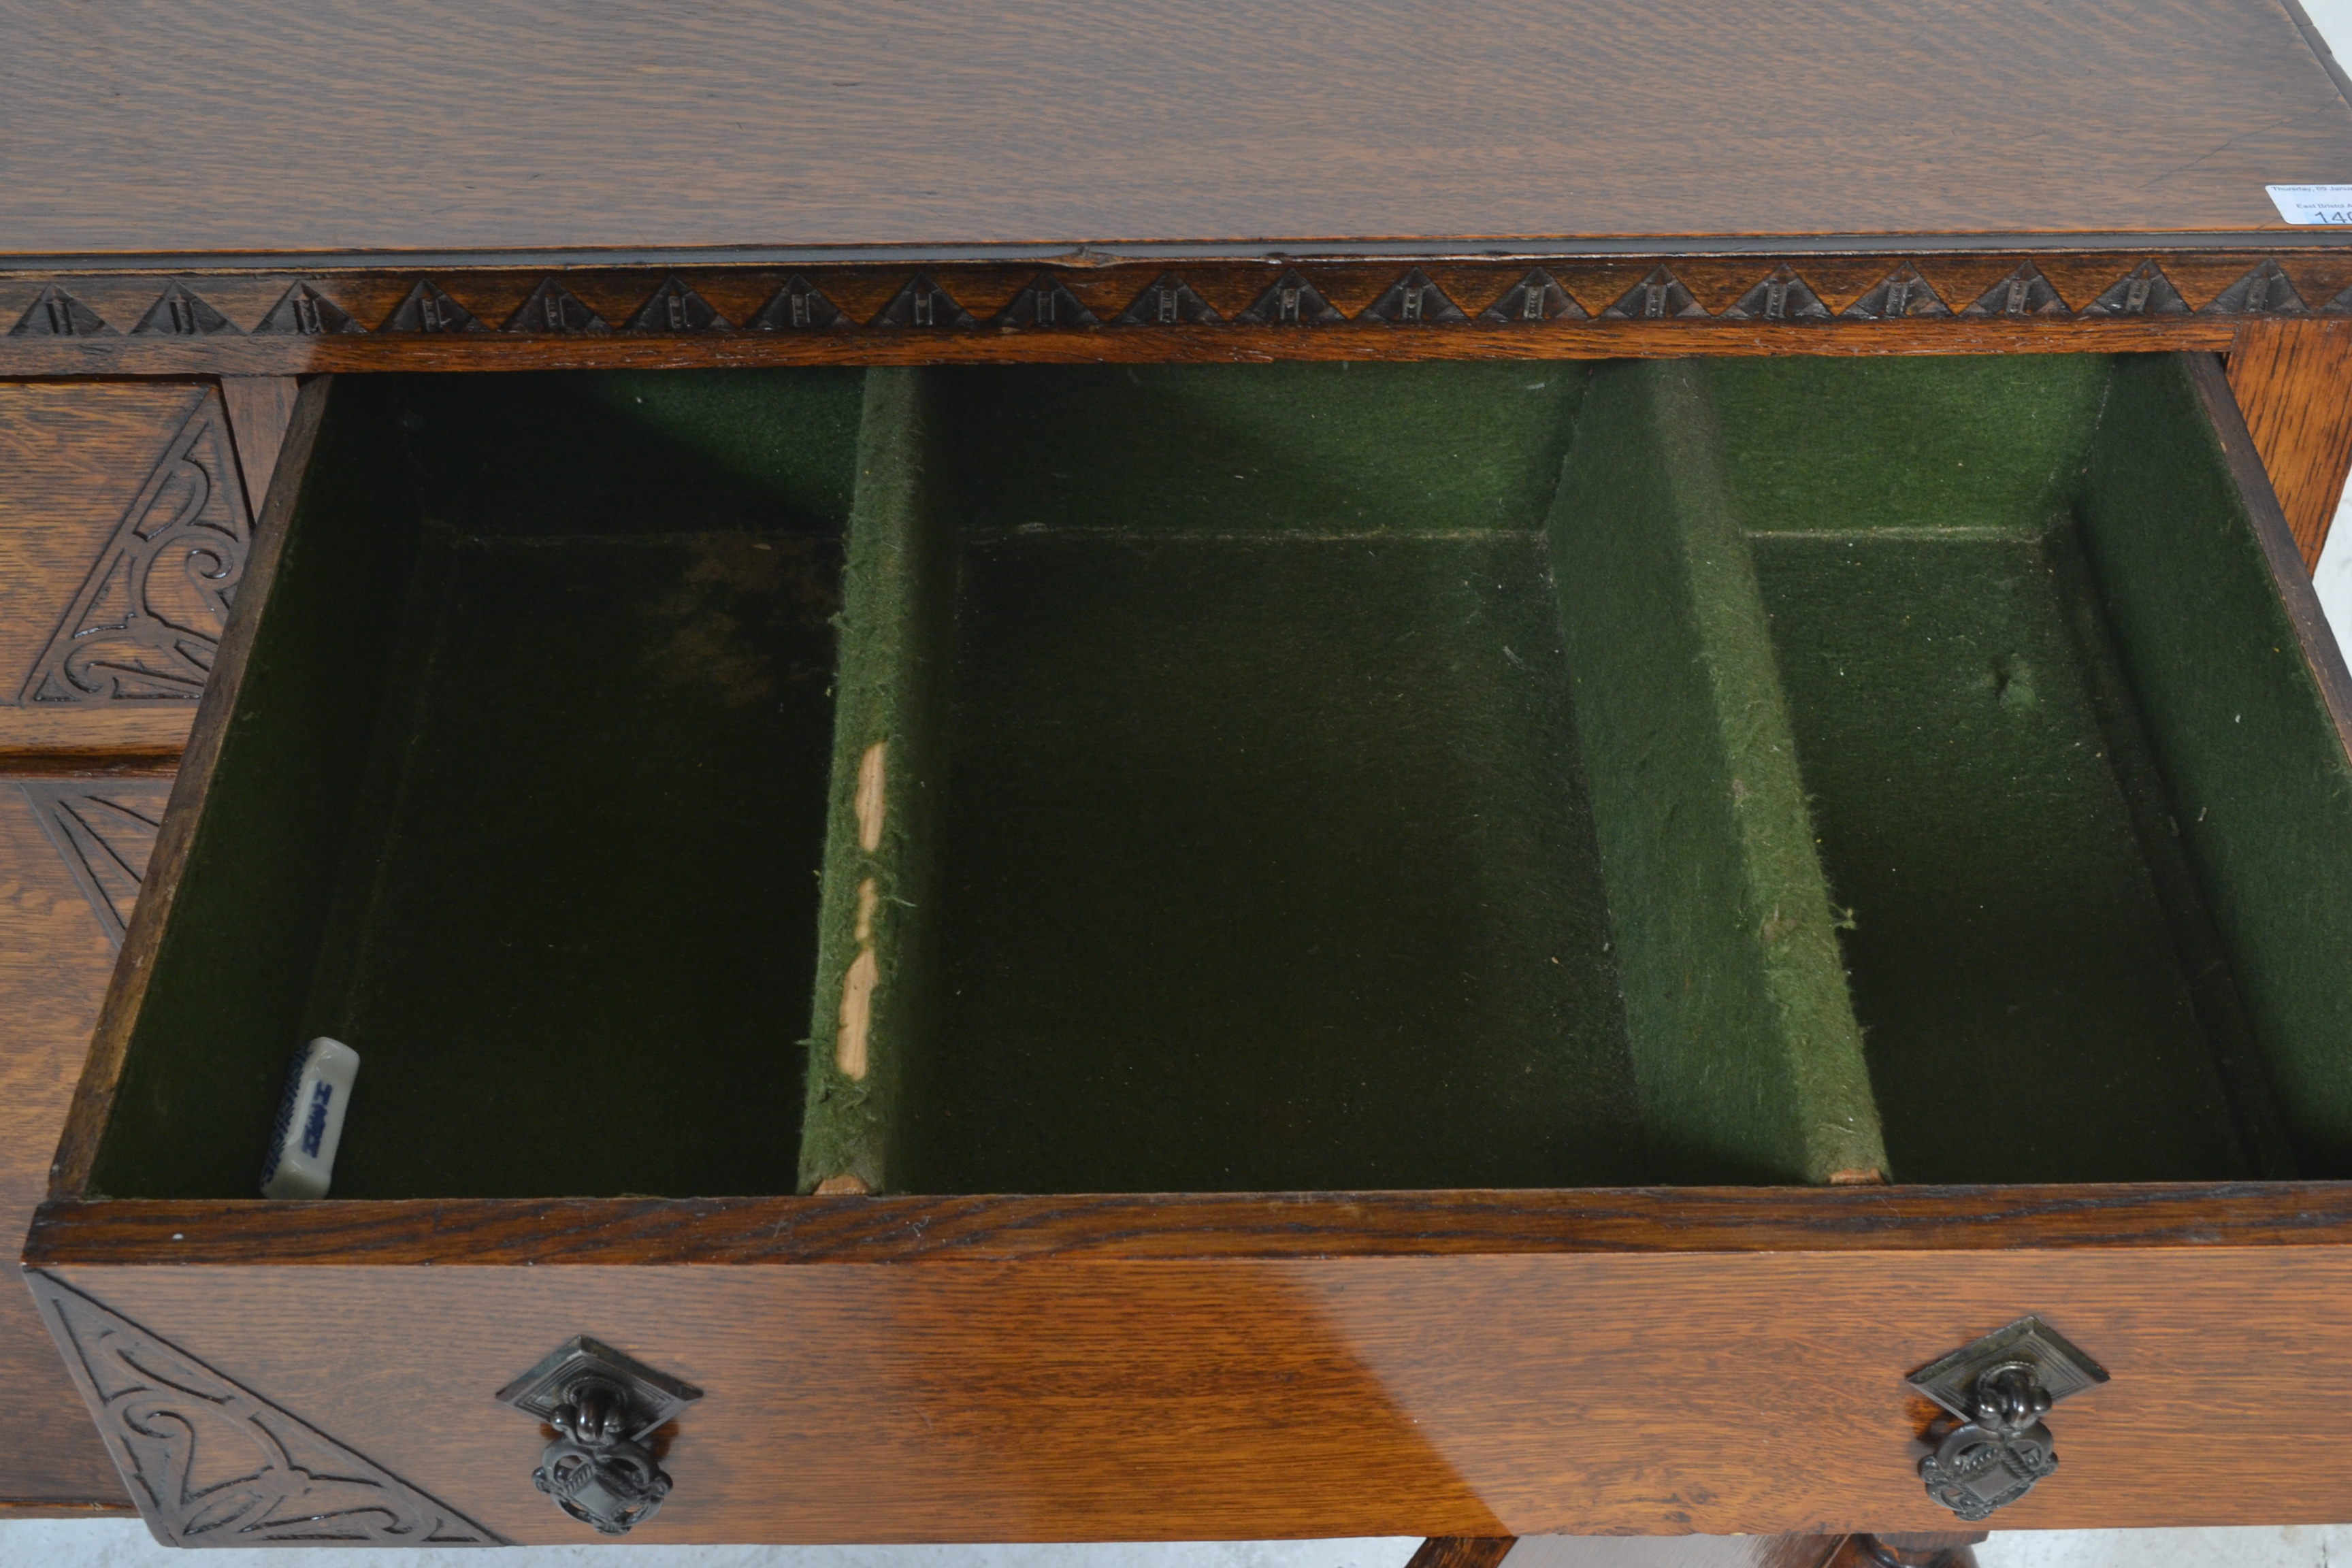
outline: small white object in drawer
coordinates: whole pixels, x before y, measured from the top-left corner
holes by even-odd
[[[332,1038],[319,1036],[299,1050],[290,1067],[284,1096],[259,1187],[267,1199],[322,1199],[330,1189],[334,1161],[360,1058],[356,1050]]]

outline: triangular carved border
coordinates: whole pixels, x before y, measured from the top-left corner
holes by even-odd
[[[26,1269],[24,1275],[112,1457],[152,1532],[162,1544],[178,1547],[367,1545],[498,1546],[510,1542],[44,1270]],[[201,1481],[194,1469],[200,1449],[205,1459]]]
[[[120,950],[137,892],[141,887],[172,786],[168,779],[20,781],[18,786],[33,808],[47,838],[59,853],[112,945]]]

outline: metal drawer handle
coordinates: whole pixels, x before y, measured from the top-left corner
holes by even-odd
[[[2031,1315],[2019,1320],[1911,1374],[1909,1384],[1955,1417],[1956,1425],[1929,1431],[1936,1448],[1919,1463],[1919,1475],[1930,1497],[1965,1521],[1978,1521],[2024,1495],[2059,1468],[2053,1436],[2042,1419],[2057,1400],[2109,1380],[2097,1363]]]
[[[675,1484],[644,1440],[689,1403],[701,1397],[701,1391],[651,1369],[587,1336],[574,1336],[496,1396],[503,1402],[556,1428],[558,1435],[543,1452],[531,1480],[568,1515],[609,1536],[621,1536],[656,1515]]]

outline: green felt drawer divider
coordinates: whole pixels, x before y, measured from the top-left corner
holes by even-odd
[[[884,1189],[896,1102],[909,1049],[929,1024],[929,990],[921,983],[929,955],[945,680],[954,542],[938,521],[929,464],[932,382],[918,370],[882,368],[867,372],[841,613],[834,759],[799,1173],[803,1192],[831,1178],[851,1177],[871,1192]],[[862,1007],[863,1023],[845,1021]]]
[[[1608,364],[1596,373],[1551,516],[1553,552],[1576,688],[1578,721],[1609,885],[1633,1049],[1650,1138],[1679,1181],[1822,1182],[1885,1173],[1886,1163],[1857,1026],[1846,993],[1831,899],[1818,859],[1761,595],[1722,462],[1722,440],[1703,367],[1688,361]]]

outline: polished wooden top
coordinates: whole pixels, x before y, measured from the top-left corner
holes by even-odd
[[[771,256],[908,246],[925,255],[1142,245],[1242,254],[1255,248],[1719,248],[1899,235],[1955,245],[2063,236],[2075,247],[2168,235],[2308,243],[2322,231],[2282,226],[2264,183],[2352,183],[2352,102],[2294,0],[1801,0],[1742,13],[1708,0],[1305,0],[1271,9],[1232,0],[1172,0],[1125,12],[1065,0],[973,8],[934,0],[746,0],[683,9],[531,0],[129,1],[105,5],[9,0],[0,21],[0,253],[22,258],[206,256],[655,257],[688,249]]]

